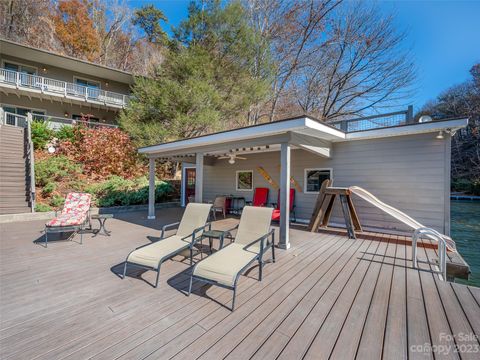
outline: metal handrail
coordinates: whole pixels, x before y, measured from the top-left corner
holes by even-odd
[[[345,132],[365,131],[367,130],[376,129],[413,123],[413,107],[409,106],[406,110],[399,111],[363,117],[329,122],[329,124]]]
[[[75,119],[58,117],[47,115],[37,114],[33,114],[35,120],[42,120],[51,123],[58,123],[64,125],[70,125],[72,126],[80,124],[84,125],[87,127],[101,127],[118,128],[119,125],[96,122],[92,121]]]
[[[437,231],[431,228],[424,227],[416,229],[413,235],[412,240],[412,257],[413,267],[417,269],[418,268],[417,245],[419,239],[423,236],[425,236],[433,240],[437,241],[438,246],[439,266],[439,271],[432,270],[432,272],[441,274],[444,281],[448,280],[447,279],[446,275],[447,268],[446,264],[447,254],[446,256],[447,248],[447,243],[443,235]]]
[[[2,124],[15,126],[22,127],[26,127],[27,120],[27,116],[20,115],[13,113],[5,111],[3,111],[3,115]]]
[[[101,127],[118,128],[118,125],[102,123],[90,121],[67,118],[57,117],[48,115],[36,114],[32,114],[32,121],[39,120],[48,122],[54,124],[68,125],[73,126],[77,124],[82,124],[88,127]],[[27,116],[19,115],[14,113],[3,111],[3,115],[0,113],[1,118],[0,123],[8,125],[16,126],[21,127],[26,127],[27,120]],[[52,128],[56,128],[58,126],[53,125]]]
[[[39,90],[43,93],[59,93],[64,95],[65,97],[70,96],[89,101],[102,102],[106,104],[112,104],[124,107],[128,104],[129,96],[127,95],[101,89],[96,88],[92,88],[77,84],[30,74],[22,73],[16,71],[0,68],[0,83],[5,83],[14,85],[18,88],[22,87]]]
[[[34,147],[32,139],[31,128],[31,124],[33,120],[31,112],[27,113],[27,158],[29,162],[30,167],[30,171],[29,175],[30,179],[30,191],[31,197],[30,195],[31,205],[31,212],[35,212],[36,193],[35,180],[35,172]]]

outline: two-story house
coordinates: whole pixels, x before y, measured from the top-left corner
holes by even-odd
[[[117,114],[128,104],[130,88],[134,80],[133,74],[43,50],[0,39],[0,215],[33,211],[35,205],[34,164],[33,152],[28,130],[27,114],[31,113],[33,119],[48,121],[49,126],[53,128],[83,120],[108,126],[116,123]]]
[[[15,119],[11,114],[24,115],[28,112],[53,118],[78,119],[88,114],[91,121],[114,124],[119,111],[128,104],[130,88],[133,82],[133,75],[127,72],[39,49],[0,39],[0,105],[3,110],[3,124],[14,125]]]

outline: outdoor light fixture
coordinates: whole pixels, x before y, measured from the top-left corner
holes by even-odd
[[[69,114],[70,113],[66,112],[64,113],[64,117],[68,118]]]
[[[439,131],[438,136],[437,134],[436,139],[444,139],[443,131],[441,131],[443,130]]]
[[[235,158],[234,157],[230,157],[230,160],[229,158],[228,163],[233,165],[234,163],[235,165]]]
[[[47,72],[47,68],[45,67],[44,66],[42,70],[44,74],[45,73]]]
[[[420,117],[418,121],[419,123],[423,123],[430,122],[432,121],[432,117],[428,115],[424,115]]]

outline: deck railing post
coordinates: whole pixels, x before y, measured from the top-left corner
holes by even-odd
[[[155,219],[155,159],[150,157],[149,162],[149,190],[148,211],[148,219]]]
[[[290,248],[289,237],[290,204],[290,166],[291,148],[289,143],[281,143],[281,152],[280,197],[280,239],[278,245],[279,248],[286,249]]]
[[[409,105],[407,109],[406,116],[406,124],[413,123],[413,106],[411,105]]]
[[[195,184],[195,202],[200,204],[203,200],[203,176],[204,158],[204,154],[202,153],[196,153],[196,163]]]

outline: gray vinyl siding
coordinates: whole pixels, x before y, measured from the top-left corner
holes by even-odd
[[[443,140],[435,139],[435,134],[426,134],[334,143],[331,159],[322,158],[304,150],[292,150],[291,161],[291,174],[304,190],[304,168],[332,168],[334,185],[344,187],[355,185],[365,188],[386,203],[403,211],[425,225],[443,232],[449,232],[448,196],[449,184],[449,172],[446,162],[447,139]],[[217,160],[214,166],[204,166],[204,200],[211,200],[218,194],[232,194],[243,196],[248,200],[252,199],[253,191],[235,191],[235,171],[240,170],[253,170],[254,187],[270,187],[269,202],[277,202],[277,194],[255,168],[262,166],[279,185],[280,179],[279,167],[281,155],[278,151],[258,154],[246,155],[247,160],[237,160],[234,165],[227,164],[227,160]],[[364,226],[398,230],[407,230],[402,224],[356,197],[354,201],[361,221]],[[311,217],[317,195],[297,191],[295,201],[297,218],[307,220]],[[344,223],[337,203],[336,210],[331,219],[332,223]]]

